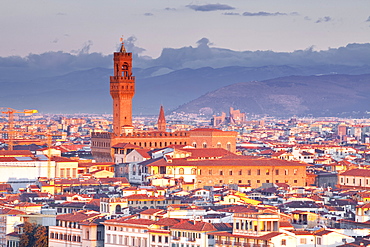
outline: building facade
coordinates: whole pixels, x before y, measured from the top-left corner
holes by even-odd
[[[227,149],[232,152],[236,152],[236,132],[230,131],[225,132],[220,130],[210,129],[198,129],[190,131],[184,131],[166,132],[166,126],[163,108],[161,108],[158,120],[158,131],[139,131],[134,129],[132,125],[132,99],[135,93],[135,78],[132,74],[132,53],[127,52],[122,42],[120,51],[114,53],[114,75],[110,77],[110,91],[113,101],[113,132],[100,132],[92,133],[91,138],[92,153],[95,159],[100,162],[111,162],[113,159],[113,151],[111,147],[119,143],[127,143],[150,149],[161,148],[171,145],[186,145],[201,146],[205,148],[210,147],[221,147]]]

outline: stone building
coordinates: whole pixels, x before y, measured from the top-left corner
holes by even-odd
[[[148,164],[149,172],[154,180],[162,177],[169,178],[173,178],[184,183],[193,183],[195,188],[202,188],[205,186],[209,186],[233,184],[247,184],[254,188],[261,187],[263,183],[285,183],[296,187],[306,186],[306,164],[301,162],[257,157],[250,157],[224,154],[219,157],[203,155],[198,154],[199,157],[192,156],[181,158],[176,158],[166,157],[160,162],[155,162]],[[211,153],[218,151],[214,149],[210,149]],[[172,157],[177,157],[175,152]],[[204,152],[208,149],[201,149]]]
[[[132,74],[132,53],[126,52],[123,42],[119,51],[114,53],[114,75],[110,77],[110,91],[113,101],[113,132],[100,132],[92,133],[91,139],[92,152],[95,159],[100,162],[109,162],[113,160],[113,151],[111,147],[119,143],[127,143],[150,149],[161,148],[171,145],[188,145],[201,146],[205,148],[216,147],[220,147],[225,148],[232,152],[236,152],[236,132],[230,131],[226,132],[213,129],[198,129],[190,131],[184,131],[166,132],[166,125],[163,107],[161,108],[158,120],[158,131],[143,131],[135,130],[132,124],[132,99],[135,93],[135,78]]]

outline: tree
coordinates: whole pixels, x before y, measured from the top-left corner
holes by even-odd
[[[35,223],[32,224],[28,222],[25,222],[24,225],[23,230],[23,234],[21,234],[20,239],[20,243],[19,247],[47,247],[48,245],[47,230],[45,226],[35,224]]]
[[[45,226],[39,225],[37,228],[35,235],[35,247],[48,247],[48,237],[47,230]]]

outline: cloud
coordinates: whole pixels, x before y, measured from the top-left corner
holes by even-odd
[[[323,65],[327,66],[331,64],[355,66],[370,66],[370,44],[350,44],[345,47],[335,48],[322,51],[316,51],[313,46],[303,50],[299,50],[292,52],[255,51],[244,51],[240,52],[214,47],[209,47],[211,43],[208,38],[201,38],[197,43],[197,47],[183,47],[178,49],[168,48],[163,49],[161,56],[155,59],[149,60],[142,64],[145,68],[157,66],[164,67],[175,70],[189,68],[195,69],[205,67],[218,68],[232,66],[258,67],[265,66],[319,66]]]
[[[241,15],[239,13],[233,12],[227,12],[223,13],[223,15]]]
[[[370,15],[367,20],[366,21],[366,22],[370,22]]]
[[[58,43],[59,39],[57,38],[56,38],[52,41],[50,42],[52,43]]]
[[[176,8],[172,8],[168,7],[163,10],[170,11],[176,11]]]
[[[305,15],[304,20],[309,21],[313,20],[308,16],[306,16]]]
[[[326,17],[319,18],[315,23],[320,23],[332,21],[332,18],[328,16],[324,16]]]
[[[66,13],[58,12],[56,15],[62,16],[66,16],[67,14]]]
[[[235,9],[234,7],[224,4],[207,4],[203,5],[189,5],[185,6],[193,10],[198,11],[209,11],[226,10],[231,10]]]
[[[151,13],[144,13],[145,16],[153,16],[153,14]]]
[[[208,38],[203,38],[201,39],[196,42],[199,48],[200,47],[205,46],[209,47],[207,46],[212,45],[214,44],[210,42]]]
[[[136,56],[137,56],[146,50],[147,49],[141,48],[136,46],[135,43],[137,40],[138,39],[134,36],[131,36],[125,40],[124,43],[126,50],[133,53],[135,57]]]
[[[279,12],[272,13],[261,11],[259,12],[245,12],[241,15],[246,16],[275,16],[288,15],[287,13],[283,13]]]
[[[89,54],[90,47],[94,44],[93,43],[91,40],[88,40],[88,41],[84,43],[82,48],[77,50],[72,50],[71,53],[74,54],[79,54],[77,55],[85,54]]]

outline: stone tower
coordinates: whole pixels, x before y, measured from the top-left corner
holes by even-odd
[[[158,131],[164,131],[165,133],[166,129],[166,121],[165,117],[164,110],[163,106],[161,105],[158,119],[157,126]]]
[[[128,132],[132,132],[133,129],[132,124],[132,100],[134,96],[135,92],[135,78],[132,74],[132,53],[127,52],[122,41],[121,46],[119,52],[114,52],[114,76],[110,76],[110,93],[112,97],[113,101],[113,131],[114,135],[119,136],[123,134]]]

